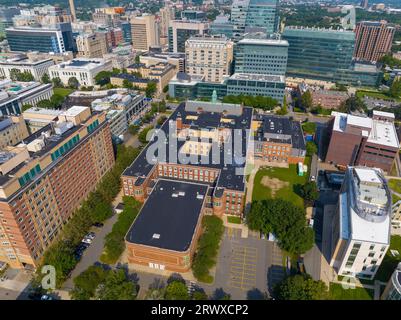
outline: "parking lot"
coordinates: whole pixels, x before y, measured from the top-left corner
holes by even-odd
[[[233,252],[231,260],[230,277],[229,286],[235,288],[244,290],[248,290],[256,287],[256,270],[258,254],[257,249],[254,247],[234,245],[233,248]]]

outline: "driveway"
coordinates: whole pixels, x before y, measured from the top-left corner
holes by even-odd
[[[101,255],[103,251],[104,245],[104,240],[106,235],[111,231],[114,224],[117,220],[119,214],[115,214],[110,218],[104,222],[104,226],[99,229],[94,229],[96,236],[91,245],[84,252],[80,261],[72,272],[68,280],[63,284],[62,289],[65,290],[72,290],[74,286],[73,285],[73,279],[84,271],[91,266],[98,262]]]

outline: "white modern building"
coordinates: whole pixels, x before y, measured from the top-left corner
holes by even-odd
[[[68,86],[68,80],[74,76],[78,81],[80,86],[95,86],[95,77],[99,72],[104,71],[112,71],[112,62],[108,60],[96,58],[78,58],[72,60],[68,62],[58,64],[53,66],[49,68],[49,73],[51,80],[58,77],[64,85]]]
[[[332,224],[333,228],[331,243],[331,265],[338,275],[369,279],[373,279],[389,247],[390,241],[390,225],[392,200],[390,191],[381,169],[364,167],[348,167],[344,181],[340,192],[337,211],[333,218]]]
[[[30,72],[33,76],[35,80],[40,81],[43,75],[48,72],[49,67],[54,65],[53,60],[49,58],[47,59],[29,59],[26,55],[22,54],[12,54],[14,53],[6,54],[2,53],[0,56],[0,78],[11,79],[10,74],[11,69],[15,69],[22,73],[25,72]]]

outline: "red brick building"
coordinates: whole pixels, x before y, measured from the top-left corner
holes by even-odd
[[[375,22],[367,21],[363,21],[358,23],[355,30],[356,36],[354,56],[357,60],[376,62],[380,60],[383,56],[390,52],[395,32],[395,27],[388,25],[386,21]]]
[[[109,126],[103,113],[91,113],[88,107],[74,107],[60,115],[59,122],[51,123],[24,140],[23,144],[3,150],[0,155],[0,261],[6,262],[11,266],[16,268],[37,266],[45,250],[50,245],[74,211],[93,189],[102,177],[114,165],[114,156]]]
[[[394,114],[385,112],[373,111],[373,118],[356,116],[337,112],[332,113],[333,118],[331,121],[331,135],[328,150],[326,157],[326,161],[337,165],[357,165],[381,168],[386,172],[390,172],[395,158],[397,155],[400,147],[394,124]]]

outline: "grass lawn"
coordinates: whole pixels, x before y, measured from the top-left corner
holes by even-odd
[[[389,179],[388,182],[389,187],[394,191],[398,193],[401,193],[401,180],[393,179]]]
[[[359,287],[352,288],[348,289],[344,289],[341,284],[334,283],[330,283],[329,293],[330,295],[330,299],[333,300],[373,300],[374,295],[374,291],[372,290]]]
[[[254,181],[254,187],[252,196],[252,200],[259,200],[270,199],[273,197],[271,188],[262,184],[262,180],[265,175],[271,178],[275,178],[279,180],[287,183],[287,185],[277,190],[276,189],[275,198],[281,198],[285,200],[289,201],[303,208],[304,202],[303,198],[296,193],[296,189],[298,185],[304,184],[307,180],[309,175],[310,165],[310,158],[306,158],[304,163],[308,165],[308,174],[302,176],[298,176],[297,171],[297,165],[293,164],[290,165],[289,168],[281,168],[273,167],[265,169],[261,169],[256,173]]]
[[[64,97],[67,96],[74,91],[73,89],[65,88],[53,88],[54,94],[58,94]]]
[[[241,224],[241,218],[239,217],[233,216],[229,216],[228,215],[227,220],[230,223]]]
[[[394,194],[392,194],[392,203],[394,204],[400,200],[401,200],[401,198]]]
[[[393,235],[391,238],[390,247],[386,254],[379,268],[375,277],[376,280],[381,280],[379,281],[387,282],[390,278],[393,272],[397,266],[400,261],[401,263],[401,236]],[[395,257],[393,257],[390,251],[391,250],[397,250],[400,254],[399,256]]]
[[[356,92],[356,96],[362,98],[365,96],[386,100],[391,100],[400,101],[401,99],[389,97],[389,96],[382,92],[376,91],[371,91],[359,90]]]

